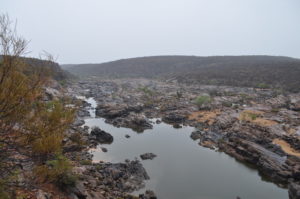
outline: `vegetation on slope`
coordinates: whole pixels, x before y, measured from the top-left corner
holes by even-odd
[[[195,84],[221,85],[238,86],[265,88],[277,88],[295,92],[300,91],[300,64],[300,60],[287,57],[265,56],[217,56],[207,57],[185,56],[156,56],[152,57],[146,57],[127,59],[100,64],[63,65],[70,72],[79,76],[92,76],[120,78],[135,77],[174,79],[182,83]]]

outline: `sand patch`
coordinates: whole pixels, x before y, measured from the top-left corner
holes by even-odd
[[[287,154],[295,156],[300,157],[300,152],[294,149],[290,146],[290,144],[283,140],[279,139],[275,139],[274,138],[273,143],[279,145],[286,154],[287,152]]]

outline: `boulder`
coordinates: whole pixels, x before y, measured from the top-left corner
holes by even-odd
[[[135,106],[117,105],[98,105],[98,106],[96,109],[96,115],[102,117],[109,119],[113,119],[119,117],[124,117],[128,115],[132,112],[138,113],[142,111],[143,109],[144,108],[140,105]]]
[[[300,185],[295,183],[290,183],[292,184],[289,184],[288,188],[289,198],[292,199],[300,199]]]
[[[50,199],[51,198],[51,194],[49,194],[39,189],[36,194],[36,199]]]
[[[267,105],[268,104],[273,108],[285,108],[287,106],[288,102],[288,101],[287,97],[283,96],[284,95],[281,95],[277,96],[277,97],[266,100]]]
[[[97,141],[101,144],[109,144],[113,142],[113,136],[110,134],[104,131],[97,127],[93,128],[91,132],[91,136],[93,136],[92,138],[94,137],[96,141]]]
[[[81,126],[85,124],[84,120],[80,119],[77,118],[73,124],[75,126]]]
[[[109,119],[113,119],[119,117],[123,117],[128,115],[127,106],[108,105],[98,105],[96,109],[96,115],[100,117],[108,118]]]
[[[290,97],[290,101],[289,108],[292,110],[296,111],[300,111],[300,96],[299,94],[296,94],[288,96]]]
[[[186,116],[181,114],[180,112],[173,112],[169,113],[165,115],[162,117],[162,121],[166,122],[167,123],[182,123],[186,120]]]
[[[197,131],[192,132],[190,136],[193,140],[196,140],[201,138],[202,134],[202,132],[197,130]]]
[[[87,198],[87,194],[88,194],[83,181],[77,181],[74,187],[70,187],[68,191],[70,194],[70,198],[72,198],[76,199],[77,198],[81,199],[85,199]]]
[[[177,128],[181,128],[183,127],[179,124],[175,124],[174,123],[173,128],[179,129]]]
[[[89,117],[90,115],[89,111],[87,110],[78,110],[77,112],[77,116],[80,117]]]
[[[116,126],[118,125],[121,126],[125,127],[130,128],[137,132],[142,132],[147,129],[152,129],[152,127],[153,127],[148,118],[141,114],[131,113],[125,118],[118,118],[113,121],[115,121],[114,125]],[[116,123],[117,125],[115,125]]]
[[[155,158],[157,156],[155,154],[151,153],[147,153],[140,155],[141,159],[144,160],[150,159],[151,160]]]
[[[140,194],[139,197],[141,199],[157,199],[156,195],[155,194],[152,190],[147,190],[146,189],[145,194]]]

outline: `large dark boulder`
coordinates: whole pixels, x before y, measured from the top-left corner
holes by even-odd
[[[201,138],[202,136],[202,132],[197,130],[198,131],[193,131],[190,136],[193,140],[196,140]]]
[[[132,129],[137,132],[142,132],[147,129],[152,129],[153,127],[149,120],[144,116],[142,115],[132,114],[125,118],[124,119],[124,126]]]
[[[143,107],[139,105],[133,106],[119,105],[106,104],[102,105],[98,105],[98,106],[96,109],[96,115],[100,117],[103,117],[109,119],[113,119],[119,117],[125,117],[129,115],[129,113],[133,112],[138,113],[142,111]]]
[[[162,121],[164,121],[164,122],[173,124],[176,123],[182,123],[186,120],[186,116],[179,112],[172,112],[168,114],[167,114],[162,117]]]
[[[119,117],[127,116],[128,114],[128,113],[125,107],[110,105],[98,105],[98,107],[96,109],[96,115],[100,117],[108,118],[109,119],[113,119]]]
[[[96,138],[94,139],[101,144],[109,144],[113,142],[113,136],[97,127],[96,127],[92,129],[91,134],[92,138]]]
[[[147,153],[140,155],[141,159],[144,160],[150,159],[151,160],[155,158],[157,156],[155,154],[151,153]]]

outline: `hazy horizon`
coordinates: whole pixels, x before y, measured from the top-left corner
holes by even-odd
[[[99,63],[127,58],[164,55],[218,56],[231,55],[263,55],[286,56],[300,59],[300,28],[299,24],[300,14],[298,10],[300,6],[300,0],[247,0],[243,1],[235,0],[220,1],[216,0],[174,0],[154,1],[139,0],[121,1],[113,0],[109,1],[97,0],[80,1],[62,0],[45,1],[31,0],[26,1],[8,0],[0,0],[1,5],[0,12],[8,14],[12,20],[18,19],[17,25],[18,33],[30,41],[29,48],[31,52],[28,56],[36,57],[44,50],[58,57],[57,63],[66,64]]]

